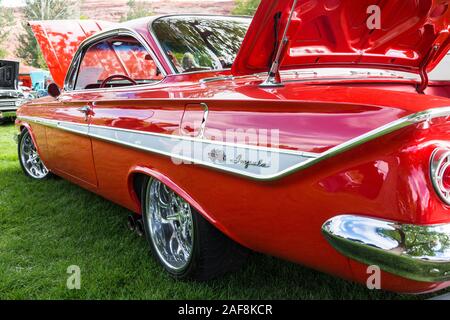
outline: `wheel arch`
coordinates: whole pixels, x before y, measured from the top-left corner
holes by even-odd
[[[207,212],[194,198],[188,191],[181,187],[169,177],[155,168],[152,168],[140,166],[136,166],[131,168],[128,174],[128,190],[131,197],[139,209],[140,214],[142,214],[141,209],[141,201],[140,188],[142,188],[143,179],[146,177],[153,178],[158,180],[165,184],[185,200],[200,214],[210,223],[223,233],[232,239],[239,242],[224,226]]]
[[[29,133],[34,144],[37,150],[40,155],[42,154],[41,152],[40,145],[38,144],[31,126],[30,127],[29,123],[23,122],[21,122],[17,124],[17,125],[20,131],[20,133],[21,135],[25,128]]]

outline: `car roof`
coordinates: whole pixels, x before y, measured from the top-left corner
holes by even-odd
[[[141,27],[146,26],[151,24],[157,20],[167,18],[172,18],[181,17],[179,18],[188,17],[194,17],[208,19],[212,19],[216,18],[233,20],[238,19],[252,19],[252,16],[228,15],[209,14],[195,13],[190,13],[188,14],[171,14],[161,15],[149,16],[123,22],[117,25],[118,28],[122,27],[131,28]]]

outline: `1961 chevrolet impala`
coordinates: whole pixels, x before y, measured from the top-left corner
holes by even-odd
[[[438,290],[450,286],[450,82],[428,80],[428,76],[450,48],[449,27],[449,0],[397,0],[385,1],[357,0],[263,0],[254,18],[184,15],[140,19],[122,24],[87,21],[53,21],[31,22],[55,82],[49,89],[51,96],[26,104],[18,110],[19,156],[24,173],[37,180],[56,174],[135,212],[128,223],[146,235],[155,257],[173,277],[206,280],[238,267],[245,259],[248,249],[280,257],[350,280],[367,283],[369,266],[376,265],[381,269],[381,286],[387,290],[418,293]]]

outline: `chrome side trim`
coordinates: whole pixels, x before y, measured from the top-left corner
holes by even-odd
[[[378,265],[382,270],[409,279],[426,282],[438,282],[450,280],[450,224],[423,226],[407,224],[354,215],[340,215],[329,220],[322,226],[322,231],[326,239],[337,251],[350,258],[368,265]]]
[[[259,180],[274,180],[291,174],[299,170],[307,168],[319,162],[337,155],[372,140],[413,124],[430,120],[437,117],[450,116],[450,107],[432,109],[407,116],[385,125],[348,141],[319,154],[313,153],[293,151],[217,141],[175,135],[171,135],[102,126],[82,124],[30,117],[19,117],[19,119],[57,127],[57,128],[80,134],[88,135],[92,137],[142,150],[169,156],[178,159],[238,174]],[[233,165],[230,161],[238,162]],[[242,163],[246,164],[242,170]],[[212,151],[212,155],[207,154]]]
[[[271,152],[295,155],[302,156],[310,158],[319,156],[321,154],[315,153],[298,151],[286,149],[273,148],[267,147],[236,143],[231,143],[223,141],[208,140],[206,141],[210,144],[222,146],[236,147],[267,152]],[[105,128],[120,132],[128,132],[141,134],[150,136],[161,137],[166,137],[179,140],[186,141],[205,141],[194,137],[174,135],[152,132],[145,132],[131,129],[127,129],[112,127],[93,125],[88,125],[91,128],[99,127],[97,128]],[[17,118],[20,120],[27,121],[44,125],[56,127],[60,124],[59,128],[64,129],[66,127],[62,124],[75,124],[72,122],[60,121],[48,119],[33,117],[21,116]],[[81,123],[77,123],[76,125],[84,126],[88,126],[87,124]]]
[[[277,178],[290,174],[295,171],[306,168],[326,159],[333,157],[346,151],[368,142],[377,138],[388,134],[413,124],[431,120],[431,119],[446,116],[450,116],[450,107],[444,107],[442,108],[435,108],[420,112],[404,117],[361,135],[334,147],[322,153],[317,157],[295,167],[289,171],[281,172]]]
[[[87,135],[89,127],[88,124],[82,123],[78,123],[54,120],[42,118],[32,117],[20,116],[22,117],[17,117],[17,119],[34,123],[46,126],[72,132],[78,134]]]
[[[266,180],[273,176],[296,165],[300,162],[308,161],[315,154],[287,151],[280,149],[268,148],[239,144],[234,144],[197,138],[146,132],[110,127],[75,123],[30,117],[20,117],[21,120],[40,124],[105,141],[122,145],[136,149],[171,157],[174,164],[197,164],[259,180]]]
[[[264,180],[298,164],[309,160],[311,158],[301,155],[297,155],[285,153],[245,148],[234,146],[221,146],[215,143],[212,143],[207,140],[196,139],[188,140],[178,139],[177,136],[153,136],[142,133],[122,131],[118,131],[113,128],[94,126],[89,128],[89,136],[102,140],[128,146],[133,148],[160,154],[171,157],[175,164],[197,164],[256,179],[260,180]]]

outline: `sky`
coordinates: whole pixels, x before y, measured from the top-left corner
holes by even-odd
[[[15,7],[24,5],[25,1],[23,0],[2,0],[1,2],[3,6],[10,7]]]

